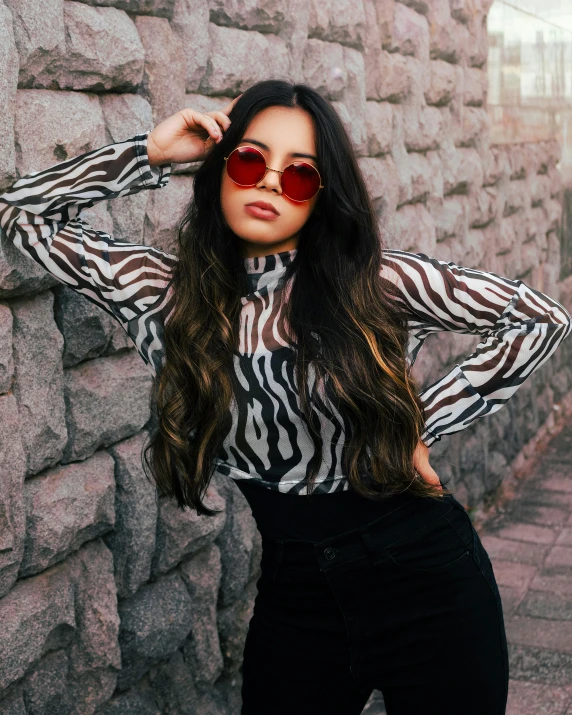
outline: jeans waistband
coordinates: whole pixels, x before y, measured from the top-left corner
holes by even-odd
[[[285,539],[269,539],[262,536],[263,557],[266,562],[290,564],[300,567],[309,566],[319,566],[323,572],[366,556],[375,557],[376,548],[382,548],[406,536],[414,525],[427,525],[443,516],[455,508],[465,511],[463,506],[451,495],[446,495],[439,499],[420,497],[412,497],[397,504],[377,518],[359,527],[315,543],[311,542]],[[391,526],[391,537],[385,528]]]

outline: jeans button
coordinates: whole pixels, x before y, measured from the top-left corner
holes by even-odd
[[[324,554],[327,559],[330,560],[334,559],[336,555],[336,550],[332,548],[329,547],[324,550]]]

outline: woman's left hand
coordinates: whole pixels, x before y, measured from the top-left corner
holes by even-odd
[[[429,448],[420,440],[415,450],[413,457],[414,466],[419,475],[428,482],[437,485],[442,489],[438,475],[430,465],[428,456],[429,452]]]

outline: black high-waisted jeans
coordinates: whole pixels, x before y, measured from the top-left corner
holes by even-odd
[[[266,538],[262,532],[261,575],[245,645],[243,665],[242,715],[359,715],[374,688],[382,691],[388,715],[505,715],[508,687],[508,654],[501,601],[490,560],[464,508],[452,495],[437,499],[401,495],[379,505],[381,515],[364,525],[318,542]]]

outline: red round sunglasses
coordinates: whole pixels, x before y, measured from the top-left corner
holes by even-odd
[[[322,187],[320,173],[314,166],[306,162],[294,162],[290,164],[282,171],[270,168],[266,164],[266,159],[261,151],[251,146],[242,146],[234,149],[228,156],[224,158],[229,178],[238,185],[244,187],[251,187],[259,183],[268,171],[277,171],[280,175],[280,183],[283,194],[292,200],[298,202],[307,201],[314,197]]]

